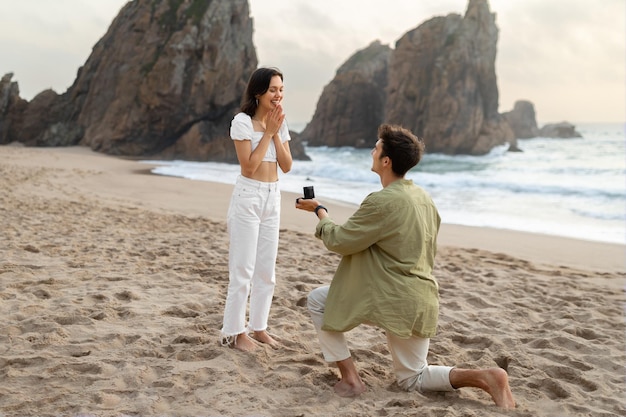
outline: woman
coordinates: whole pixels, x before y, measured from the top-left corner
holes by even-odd
[[[255,350],[256,341],[275,347],[278,343],[267,333],[267,324],[275,283],[275,267],[278,245],[281,200],[278,185],[278,167],[285,173],[291,170],[292,160],[289,144],[290,137],[281,103],[283,96],[283,75],[277,68],[259,68],[251,76],[244,94],[240,110],[231,123],[230,135],[234,142],[241,171],[234,188],[227,216],[227,222],[230,241],[229,258],[229,283],[222,329],[222,344],[245,351]],[[248,295],[250,299],[249,324],[245,325]],[[252,332],[252,339],[248,335],[248,330]]]

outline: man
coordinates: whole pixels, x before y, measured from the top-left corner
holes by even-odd
[[[424,143],[406,129],[396,126],[383,124],[378,129],[378,140],[372,152],[372,171],[379,175],[383,190],[369,194],[359,208],[343,225],[337,225],[329,217],[328,210],[315,199],[297,199],[295,208],[315,212],[319,220],[314,235],[322,240],[326,248],[343,256],[330,285],[313,290],[308,296],[308,308],[318,335],[325,361],[336,362],[342,378],[334,387],[336,394],[345,397],[357,396],[366,390],[349,352],[343,333],[363,323],[384,327],[398,384],[407,391],[450,391],[464,387],[480,388],[490,394],[497,406],[507,409],[515,408],[515,402],[509,387],[507,372],[501,368],[481,369],[462,369],[445,366],[430,366],[426,361],[430,338],[435,335],[438,315],[438,283],[432,275],[440,217],[434,203],[426,192],[404,177],[407,171],[418,164],[424,151]]]

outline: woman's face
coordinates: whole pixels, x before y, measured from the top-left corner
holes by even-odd
[[[276,75],[272,77],[267,91],[262,95],[257,96],[259,108],[264,108],[267,110],[273,109],[281,103],[283,96],[283,91],[284,87],[280,76]]]

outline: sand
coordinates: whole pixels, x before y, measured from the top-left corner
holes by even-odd
[[[440,333],[432,339],[429,361],[434,364],[480,367],[500,366],[508,371],[517,409],[505,412],[497,408],[483,391],[468,388],[451,393],[407,393],[396,385],[383,332],[375,327],[360,326],[346,335],[368,391],[356,399],[339,398],[332,389],[339,372],[324,362],[303,300],[311,289],[330,282],[339,259],[313,237],[315,216],[293,209],[294,195],[283,193],[283,212],[277,270],[278,282],[270,318],[270,331],[282,341],[281,349],[262,348],[246,354],[218,344],[227,282],[228,241],[224,220],[232,186],[151,175],[147,164],[98,154],[81,147],[50,149],[0,146],[0,416],[411,416],[613,416],[626,415],[624,283],[624,246],[498,230],[443,225],[436,270],[441,289]],[[342,222],[354,211],[354,207],[325,201],[333,218]]]

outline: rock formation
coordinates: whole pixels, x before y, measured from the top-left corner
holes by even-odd
[[[336,146],[373,147],[377,139],[377,130],[380,123],[384,118],[388,64],[391,51],[390,47],[375,41],[366,48],[357,52],[351,57],[337,70],[335,78],[324,88],[312,120],[301,133],[302,140],[313,146],[325,145]]]
[[[236,112],[248,78],[258,63],[252,40],[253,25],[247,0],[132,0],[125,5],[79,71],[73,85],[61,95],[51,90],[43,91],[29,102],[20,98],[18,84],[12,81],[13,74],[6,74],[0,81],[0,145],[15,141],[34,146],[84,145],[108,154],[149,158],[237,162],[235,151],[228,134],[231,119]],[[400,38],[393,49],[376,41],[353,55],[338,69],[335,77],[323,90],[314,115],[300,135],[293,132],[291,148],[294,159],[307,159],[302,141],[312,145],[373,147],[378,126],[384,122],[402,124],[425,140],[428,152],[483,155],[497,145],[510,144],[510,150],[517,150],[516,138],[546,137],[580,137],[574,127],[566,122],[537,129],[532,102],[518,101],[513,110],[502,115],[498,113],[499,92],[496,81],[495,62],[498,31],[487,0],[469,0],[465,17],[456,14],[430,19]]]
[[[204,1],[183,2],[135,0],[127,5],[113,22],[108,32],[98,43],[70,91],[86,91],[78,123],[87,128],[81,142],[95,150],[112,154],[137,155],[156,153],[172,157],[193,156],[198,159],[207,159],[211,154],[224,159],[232,145],[226,142],[229,123],[238,104],[248,76],[257,66],[256,52],[252,46],[252,25],[246,0],[208,2]]]
[[[542,127],[539,131],[538,136],[542,137],[553,138],[579,138],[583,136],[578,132],[576,130],[574,125],[568,122],[564,121],[564,122],[552,124],[547,124]]]
[[[399,39],[394,50],[390,52],[388,68],[384,66],[388,52],[366,53],[375,47],[381,50],[380,46],[372,45],[346,62],[342,68],[348,67],[349,71],[338,71],[336,77],[325,89],[319,101],[314,118],[301,134],[309,144],[371,146],[375,140],[373,127],[383,122],[403,125],[424,139],[428,151],[452,154],[485,154],[498,145],[509,144],[515,146],[515,136],[508,123],[498,112],[499,95],[495,71],[496,46],[498,35],[494,14],[490,12],[487,0],[470,0],[464,17],[454,14],[429,20]],[[384,112],[378,109],[378,100],[385,97]],[[375,68],[378,79],[364,77]],[[377,109],[368,112],[366,106],[375,102]],[[387,72],[386,80],[381,77]],[[378,93],[372,90],[379,87]]]
[[[515,101],[514,109],[503,114],[503,116],[507,121],[511,127],[517,139],[522,139],[533,138],[539,135],[539,130],[537,125],[535,109],[532,102],[524,100]]]
[[[513,130],[517,139],[527,139],[539,137],[556,138],[577,138],[583,136],[577,132],[574,125],[566,121],[545,125],[539,129],[537,124],[535,111],[533,103],[529,101],[521,100],[515,103],[513,110],[502,114]]]
[[[16,137],[18,132],[19,120],[17,120],[17,115],[21,114],[25,109],[27,105],[26,101],[20,98],[19,93],[19,86],[16,82],[11,81],[14,74],[10,73],[3,76],[0,80],[0,144],[4,144],[12,141],[11,138]]]
[[[15,93],[16,88],[3,79],[2,92],[8,89],[8,99],[0,98],[0,142],[19,141],[29,145],[63,146],[80,144],[108,154],[134,156],[236,162],[236,155],[228,133],[231,119],[237,111],[248,78],[258,63],[252,40],[253,27],[247,0],[190,0],[186,1],[134,0],[125,5],[104,36],[95,46],[72,86],[61,96],[50,90],[41,93],[25,105]],[[294,153],[304,149],[293,144]]]

